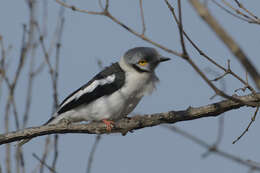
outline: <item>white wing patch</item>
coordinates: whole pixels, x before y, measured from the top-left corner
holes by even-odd
[[[97,86],[102,85],[100,86],[107,84],[111,84],[115,79],[115,74],[114,74],[112,75],[111,75],[107,77],[104,79],[96,80],[94,81],[88,86],[82,90],[78,91],[80,92],[75,93],[75,97],[76,99],[80,98],[83,94],[92,92]]]
[[[95,80],[89,85],[83,89],[80,90],[73,95],[65,102],[60,106],[60,109],[65,105],[75,99],[77,100],[78,99],[83,95],[86,93],[89,93],[96,89],[100,84],[101,86],[106,84],[110,84],[114,82],[116,76],[114,75],[116,74],[112,74],[112,75],[106,77],[106,78],[98,80]]]

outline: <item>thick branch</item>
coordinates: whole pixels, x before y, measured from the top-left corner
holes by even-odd
[[[191,120],[206,117],[215,117],[225,112],[245,106],[244,104],[235,102],[230,100],[226,100],[200,107],[194,108],[190,107],[186,110],[178,111],[171,111],[163,113],[159,113],[148,115],[144,115],[142,116],[138,115],[131,118],[125,118],[117,121],[112,129],[111,133],[119,133],[126,134],[127,132],[148,127],[150,127],[165,123],[172,124],[181,121]],[[101,134],[107,133],[105,124],[98,122],[93,122],[88,124],[73,124],[67,125],[63,124],[42,126],[38,127],[34,127],[25,129],[0,135],[0,145],[24,139],[50,134],[76,133]],[[237,96],[237,98],[242,100],[246,102],[252,102],[259,103],[260,101],[257,97],[260,98],[260,92],[255,95],[252,94],[244,96]]]

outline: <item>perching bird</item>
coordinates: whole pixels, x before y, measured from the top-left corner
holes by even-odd
[[[155,89],[155,85],[158,79],[155,73],[155,69],[160,63],[171,59],[161,56],[154,48],[146,47],[137,47],[127,51],[121,58],[119,62],[113,64],[97,74],[94,78],[71,94],[60,104],[56,112],[52,117],[45,125],[60,123],[62,121],[70,122],[91,121],[98,121],[102,120],[106,125],[109,132],[114,120],[117,120],[126,116],[133,111],[143,96],[150,93]],[[30,141],[27,139],[20,142],[20,146]]]

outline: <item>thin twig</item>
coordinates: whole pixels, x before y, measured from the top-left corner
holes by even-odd
[[[181,41],[182,48],[184,53],[182,54],[185,55],[181,58],[184,58],[202,78],[215,92],[217,96],[218,95],[221,96],[227,99],[230,99],[237,102],[243,102],[243,101],[236,98],[232,96],[230,96],[225,93],[217,88],[207,77],[199,68],[193,61],[189,56],[186,50],[184,42],[183,35],[185,35],[183,29],[181,22],[177,20],[173,7],[171,6],[167,0],[165,0],[165,2],[172,13],[173,16],[179,28],[180,33]],[[254,106],[252,107],[259,106],[251,103],[244,103],[242,104],[247,104],[249,106]]]
[[[254,121],[255,121],[258,111],[259,111],[259,107],[257,107],[254,113],[253,117],[252,117],[250,122],[246,128],[238,138],[237,136],[237,140],[236,138],[232,143],[234,144],[240,140],[249,130],[249,129]]]
[[[45,144],[43,154],[41,160],[43,162],[39,162],[41,163],[40,166],[40,171],[38,172],[43,173],[44,171],[44,164],[46,160],[49,153],[50,138],[50,136],[47,136],[45,142]]]
[[[55,171],[52,167],[45,163],[46,162],[42,160],[34,153],[31,155],[42,164],[40,165],[44,165],[46,168],[50,169],[48,170],[54,173],[56,173],[56,169]]]
[[[183,58],[187,60],[188,60],[189,54],[188,56],[188,52],[187,52],[185,43],[183,35],[184,35],[183,31],[182,18],[182,13],[181,2],[182,1],[178,0],[178,10],[179,14],[178,15],[179,19],[179,23],[177,23],[179,30],[180,39],[182,50],[183,56],[184,54]]]
[[[250,20],[251,19],[250,16],[247,15],[243,13],[239,10],[233,7],[231,4],[224,0],[221,1],[228,7],[234,11],[238,14],[244,17],[245,18]]]
[[[10,81],[6,75],[5,76],[6,81],[8,84],[9,93],[5,109],[5,131],[8,132],[9,130],[9,117],[11,106],[15,107],[14,97],[15,89],[22,70],[24,66],[24,63],[29,45],[31,43],[27,42],[26,44],[26,25],[24,25],[23,29],[22,42],[20,56],[20,60],[16,70],[15,75],[12,82],[10,84],[9,80]],[[10,145],[6,145],[6,171],[7,173],[11,173],[11,163],[10,159],[11,155],[11,150]],[[14,117],[15,121],[16,129],[19,129],[19,125],[18,116],[15,112]],[[14,109],[15,110],[17,108],[14,108]]]
[[[217,136],[216,140],[213,145],[217,147],[221,142],[223,138],[224,134],[224,118],[225,113],[223,113],[223,115],[218,118],[218,129]],[[220,79],[221,89],[222,90],[225,92],[226,92],[226,83],[224,77],[221,81]],[[216,71],[212,70],[214,69],[208,68],[206,70],[207,73],[210,73],[214,75],[215,76],[219,76],[220,74]],[[211,96],[210,100],[212,98]]]
[[[211,28],[218,36],[223,42],[230,50],[233,54],[240,62],[243,66],[249,73],[258,88],[259,90],[260,88],[260,76],[257,70],[253,64],[251,62],[247,56],[244,52],[239,46],[233,39],[224,29],[216,20],[211,14],[207,8],[203,6],[199,0],[189,0],[190,4],[194,7],[195,10],[201,17]]]
[[[226,12],[231,15],[234,16],[234,17],[246,22],[250,23],[252,21],[247,18],[244,18],[238,15],[227,9],[218,2],[215,0],[211,0],[212,2],[218,6],[218,7]]]
[[[174,132],[179,134],[184,137],[194,142],[204,148],[208,149],[209,151],[214,153],[218,155],[223,157],[224,158],[231,160],[239,164],[246,166],[250,168],[254,168],[256,170],[260,170],[260,166],[255,165],[248,161],[236,156],[223,151],[219,149],[215,146],[213,146],[209,144],[195,136],[188,133],[182,130],[181,129],[174,126],[172,126],[166,125],[162,127],[164,127]]]
[[[54,135],[54,155],[52,165],[52,167],[55,171],[56,167],[56,166],[58,159],[59,154],[58,149],[58,142],[59,136],[58,135]]]
[[[146,28],[144,16],[143,3],[143,1],[141,0],[139,0],[140,11],[142,24],[142,35],[144,35],[146,30]]]
[[[35,77],[34,69],[35,63],[35,57],[36,49],[38,45],[39,44],[35,42],[32,49],[31,54],[31,58],[29,70],[29,76],[27,88],[26,101],[25,105],[25,109],[24,113],[23,118],[22,128],[25,128],[27,124],[29,117],[29,112],[31,107],[32,99],[33,84]]]
[[[101,12],[91,12],[87,10],[83,10],[70,5],[65,3],[66,2],[62,2],[59,0],[54,0],[58,3],[63,6],[67,8],[73,9],[73,11],[81,12],[84,13],[88,14],[97,15],[105,16],[112,20],[112,21],[128,31],[132,34],[140,38],[145,41],[146,41],[159,48],[167,52],[180,57],[183,56],[182,54],[167,47],[154,41],[131,28],[113,16],[111,14],[107,9],[107,11],[105,10]]]
[[[89,155],[87,167],[87,169],[86,173],[91,173],[91,170],[94,156],[96,149],[100,141],[101,137],[101,135],[97,135],[95,139],[95,141],[92,147],[91,151]]]
[[[104,14],[103,10],[102,12],[98,12],[86,10],[81,9],[76,7],[77,6],[71,5],[70,5],[66,3],[63,1],[59,0],[55,0],[57,3],[63,6],[72,10],[72,11],[76,11],[89,14],[96,15],[104,15]]]
[[[247,9],[244,7],[244,5],[237,0],[234,0],[238,6],[238,7],[242,9],[255,19],[259,22],[260,25],[260,23],[259,18]]]
[[[230,65],[230,60],[228,60],[228,67],[226,68],[221,65],[215,61],[214,60],[214,59],[210,57],[197,46],[183,29],[183,34],[199,54],[201,55],[214,65],[219,68],[225,72],[224,74],[230,74],[240,81],[242,83],[245,85],[248,85],[248,83],[249,82],[245,81],[235,73],[231,70]],[[166,2],[177,24],[179,23],[179,22],[176,16],[174,9],[169,3],[167,0]],[[249,86],[249,88],[247,88],[251,90],[251,92],[255,93],[255,89],[254,91],[253,87]]]

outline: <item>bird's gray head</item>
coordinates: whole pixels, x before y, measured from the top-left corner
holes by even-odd
[[[154,48],[148,47],[137,47],[132,49],[131,49],[126,52],[123,57],[126,63],[131,66],[136,70],[139,72],[153,72],[158,65],[159,63],[170,60],[170,58],[167,58],[160,55]]]

